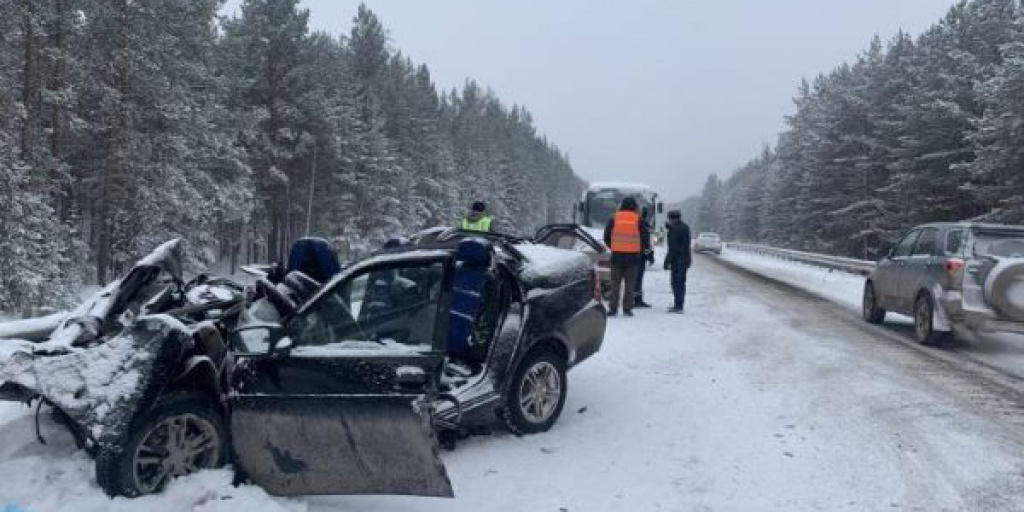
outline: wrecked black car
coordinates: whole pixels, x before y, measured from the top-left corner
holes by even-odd
[[[437,435],[461,434],[502,419],[514,433],[546,431],[559,417],[567,392],[566,371],[601,348],[606,318],[590,261],[582,254],[504,237],[479,237],[448,231],[392,247],[348,267],[323,284],[295,270],[275,284],[264,278],[247,287],[202,275],[186,283],[181,277],[182,242],[168,242],[59,323],[46,340],[0,340],[0,399],[45,402],[96,462],[97,481],[108,494],[133,496],[158,491],[173,477],[232,463],[239,478],[260,485],[272,494],[395,494],[453,496],[453,491],[437,451]]]

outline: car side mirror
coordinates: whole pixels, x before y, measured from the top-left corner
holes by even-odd
[[[239,328],[231,332],[229,336],[229,344],[233,351],[246,354],[270,354],[281,349],[281,343],[287,340],[286,347],[282,347],[285,351],[290,350],[292,344],[291,339],[283,336],[284,330],[281,326],[267,325],[256,325]]]

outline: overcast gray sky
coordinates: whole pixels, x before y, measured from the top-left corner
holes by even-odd
[[[887,39],[901,29],[916,35],[943,16],[953,0],[634,0],[627,2],[576,0],[366,0],[389,30],[395,46],[418,63],[427,63],[439,87],[460,86],[468,76],[493,89],[507,104],[524,104],[532,113],[538,128],[570,155],[575,171],[587,180],[645,181],[659,188],[672,201],[699,192],[708,173],[728,174],[775,140],[786,114],[792,111],[791,98],[800,79],[827,71],[865,49],[876,32]],[[310,9],[312,29],[348,34],[359,0],[302,0],[302,6]],[[233,13],[241,0],[230,0],[225,10]]]

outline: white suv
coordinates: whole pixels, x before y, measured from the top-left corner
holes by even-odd
[[[713,252],[716,254],[721,254],[722,250],[722,242],[719,233],[707,232],[699,233],[694,242],[694,252]]]

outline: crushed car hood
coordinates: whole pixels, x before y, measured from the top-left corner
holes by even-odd
[[[172,318],[161,315],[140,318],[133,326],[102,344],[61,354],[36,353],[30,345],[6,350],[6,358],[0,364],[0,398],[24,400],[41,397],[68,416],[85,440],[95,444],[113,444],[123,435],[135,414],[148,408],[173,376],[175,364],[191,343],[191,338],[184,326]]]
[[[51,404],[73,421],[72,430],[84,441],[91,443],[109,443],[121,436],[136,413],[148,407],[173,375],[177,362],[192,343],[189,328],[169,315],[145,314],[147,301],[166,287],[160,276],[180,281],[183,242],[178,239],[167,242],[139,261],[120,278],[110,283],[59,322],[48,338],[40,343],[18,340],[0,340],[0,399],[26,401],[39,397]]]

